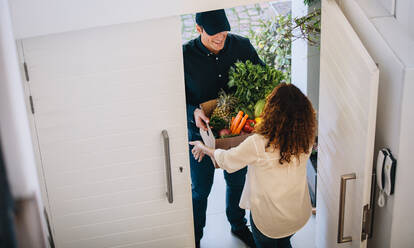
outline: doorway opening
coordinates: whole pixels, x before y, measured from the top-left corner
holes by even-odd
[[[279,0],[250,5],[241,6],[225,9],[226,14],[231,26],[231,33],[249,38],[251,43],[257,52],[261,60],[267,65],[273,67],[282,72],[287,83],[293,83],[309,97],[316,111],[318,111],[319,93],[319,40],[318,31],[320,34],[320,4],[319,0]],[[206,218],[206,224],[200,246],[204,248],[215,247],[245,247],[243,243],[231,234],[229,223],[226,216],[226,184],[222,169],[215,169],[213,184],[208,200]],[[315,239],[315,210],[313,214],[306,225],[292,237],[291,242],[294,247],[313,247]],[[316,208],[316,197],[317,141],[316,139],[311,157],[307,163],[307,177],[312,207]],[[182,24],[182,40],[183,44],[200,37],[196,30],[195,13],[181,16]],[[319,30],[312,30],[308,32],[295,26],[299,26],[298,21],[308,22],[316,25]],[[294,31],[294,35],[285,40],[282,33],[289,29]],[[246,211],[247,224],[250,228],[249,217],[250,213]]]

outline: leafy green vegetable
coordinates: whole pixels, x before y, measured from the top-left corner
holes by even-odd
[[[228,123],[223,119],[217,116],[213,115],[210,119],[209,125],[212,127],[213,131],[217,132],[222,129],[227,128]]]
[[[254,118],[254,113],[252,112],[248,109],[244,107],[241,107],[239,110],[243,111],[245,115],[246,113],[248,115],[250,119],[253,118]]]
[[[268,66],[255,65],[249,61],[244,62],[246,63],[239,62],[235,63],[235,66],[230,68],[228,85],[230,89],[235,89],[234,95],[239,101],[238,106],[235,110],[246,110],[251,113],[255,113],[255,104],[260,100],[265,98],[280,82],[284,80],[283,73],[272,67]]]

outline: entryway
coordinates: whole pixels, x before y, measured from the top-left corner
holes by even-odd
[[[148,1],[148,9],[143,10],[130,1],[131,7],[108,1],[119,9],[105,16],[101,3],[85,7],[98,18],[76,18],[66,5],[50,5],[41,18],[30,19],[31,13],[16,16],[24,23],[30,23],[34,28],[16,30],[18,40],[22,42],[20,47],[22,72],[25,64],[27,78],[23,81],[31,125],[44,202],[51,225],[50,234],[58,247],[192,247],[194,243],[192,230],[191,201],[185,116],[185,110],[180,29],[180,14],[212,9],[201,2],[183,1],[162,13],[155,11],[160,1]],[[375,121],[378,70],[334,0],[324,0],[322,5],[325,10],[322,16],[327,18],[321,51],[320,120],[319,145],[320,149],[318,183],[317,237],[314,242],[320,247],[335,247],[340,242],[353,241],[347,245],[354,247],[366,247],[366,241],[361,239],[363,216],[362,207],[369,202],[369,189]],[[340,194],[341,177],[355,172],[356,180],[346,181],[348,177],[342,178],[348,186],[347,194]],[[215,1],[214,9],[238,5],[239,1]],[[56,21],[59,13],[67,13],[67,22],[41,22],[43,16]],[[166,179],[171,164],[172,183]],[[172,200],[166,197],[166,191],[174,192]],[[68,7],[81,8],[78,3]],[[347,216],[338,214],[339,208]],[[345,229],[337,229],[339,222]],[[169,135],[161,136],[164,129]],[[346,200],[339,204],[342,195]]]
[[[229,8],[225,10],[231,27],[230,33],[237,34],[249,38],[262,60],[268,65],[281,69],[290,68],[285,71],[289,78],[292,65],[294,63],[294,78],[301,82],[299,86],[309,96],[316,110],[318,106],[319,74],[319,49],[318,36],[312,38],[315,42],[312,47],[305,38],[296,40],[292,44],[280,43],[286,46],[283,51],[289,52],[284,59],[282,55],[275,56],[279,51],[270,52],[269,50],[275,49],[279,40],[280,35],[277,36],[278,21],[290,18],[291,14],[301,17],[319,10],[320,6],[319,0],[309,6],[304,4],[302,0],[295,1],[296,12],[292,13],[292,0],[279,0]],[[243,243],[231,234],[225,211],[225,199],[226,185],[222,170],[215,170],[213,187],[208,199],[206,225],[201,243],[202,248],[230,247],[246,247]],[[315,241],[315,215],[312,215],[306,226],[293,236],[292,243],[296,248],[314,247]],[[182,26],[182,38],[183,44],[199,36],[195,28],[195,13],[181,16]],[[310,196],[314,207],[316,202],[316,160],[317,148],[314,149],[312,164],[309,159],[307,166]],[[247,211],[246,217],[249,227],[249,211]],[[291,45],[294,49],[294,56],[291,55]],[[281,64],[277,64],[278,59],[285,61]],[[320,14],[314,20],[319,21]],[[284,27],[286,32],[290,26]],[[298,49],[299,45],[306,47]],[[291,63],[292,58],[296,61]],[[303,59],[310,56],[310,59]]]

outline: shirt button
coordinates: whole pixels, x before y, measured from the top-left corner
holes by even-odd
[[[217,76],[220,78],[223,76],[220,74]]]
[[[216,60],[218,60],[218,57],[216,57]]]

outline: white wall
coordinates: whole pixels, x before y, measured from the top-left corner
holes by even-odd
[[[379,2],[386,10],[390,15],[395,15],[395,1],[397,0],[379,0]]]
[[[395,5],[396,10],[395,12],[397,20],[407,29],[410,34],[414,37],[414,1],[412,0],[395,0],[396,2],[396,7]]]
[[[315,46],[312,46],[308,45],[307,48],[308,55],[307,60],[308,60],[307,65],[308,78],[307,89],[307,95],[313,104],[314,107],[317,112],[319,108],[319,84],[320,62],[320,48]],[[313,12],[314,8],[320,8],[320,2],[317,3],[313,5],[308,9]]]
[[[304,40],[298,39],[292,43],[291,54],[292,52],[291,58],[292,58],[291,62],[292,64],[291,69],[291,73],[292,77],[291,82],[297,86],[303,93],[307,94],[308,70],[307,71],[308,63],[308,48],[307,44]],[[308,12],[308,7],[304,4],[302,0],[292,0],[292,18],[306,15]]]
[[[11,22],[10,11],[7,0],[0,0],[0,133],[3,151],[9,184],[14,198],[29,198],[34,197],[38,206],[39,216],[43,216],[43,202],[41,196],[32,143],[24,96],[21,73],[19,66],[15,40]],[[46,241],[47,229],[44,218],[40,218],[44,241]]]
[[[30,197],[39,191],[37,179],[33,152],[25,104],[20,71],[18,63],[15,41],[13,35],[9,12],[8,5],[6,0],[0,0],[0,96],[0,132],[4,150],[6,166],[13,196],[17,198]]]
[[[20,39],[42,35],[65,32],[115,24],[135,22],[145,20],[172,16],[222,8],[251,4],[266,1],[264,0],[211,0],[207,1],[203,0],[141,0],[64,0],[59,1],[53,0],[9,0],[13,21],[16,38]]]
[[[301,89],[310,99],[315,109],[318,110],[319,98],[319,85],[320,51],[319,47],[309,46],[305,40],[299,39],[292,43],[292,78],[291,82]],[[313,5],[308,7],[303,2],[303,0],[292,0],[292,17],[301,17],[319,8],[320,8],[320,2],[317,2]]]
[[[404,82],[401,112],[400,141],[398,163],[397,179],[395,187],[396,187],[396,192],[394,197],[391,236],[391,241],[392,247],[408,248],[413,246],[414,240],[414,227],[413,229],[414,213],[413,209],[414,205],[413,191],[414,185],[412,175],[414,175],[414,159],[412,155],[412,149],[414,146],[414,130],[413,126],[414,120],[414,113],[413,109],[414,103],[414,99],[412,95],[414,91],[414,67],[407,67],[404,74],[405,76],[403,80]]]
[[[410,179],[414,173],[413,160],[410,156],[410,152],[413,146],[413,110],[414,102],[411,97],[413,90],[414,77],[412,71],[414,64],[414,39],[408,34],[408,30],[383,8],[371,1],[360,0],[361,7],[353,0],[342,0],[341,4],[345,14],[374,60],[379,65],[380,74],[375,149],[375,153],[382,147],[389,147],[397,159],[397,168],[395,194],[389,197],[384,208],[375,207],[374,230],[373,237],[368,243],[368,247],[379,248],[386,248],[393,247],[400,248],[411,247],[414,240],[414,232],[412,226],[414,221],[412,191],[414,187],[414,180]]]

